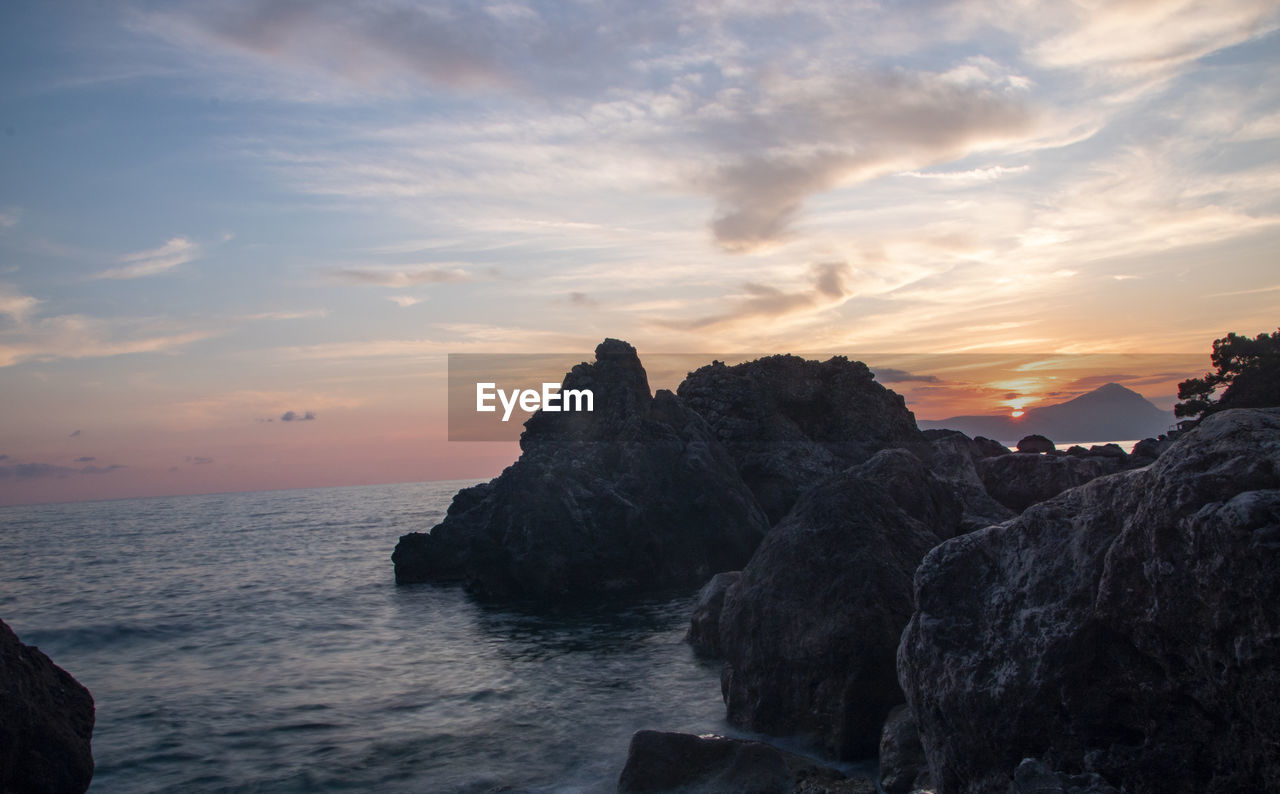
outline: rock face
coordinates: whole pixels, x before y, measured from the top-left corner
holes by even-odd
[[[941,794],[1006,791],[1023,758],[1035,758],[1065,775],[1095,774],[1131,794],[1280,791],[1280,609],[1280,409],[1224,411],[1182,436],[1150,466],[1094,480],[1029,509],[1014,521],[953,539],[930,551],[916,575],[916,612],[902,638],[898,671]]]
[[[699,656],[717,658],[721,656],[720,637],[720,619],[726,594],[741,578],[741,571],[717,573],[700,591],[691,616],[690,623],[685,639]]]
[[[56,794],[87,791],[94,769],[90,743],[95,717],[94,702],[88,690],[36,648],[22,644],[8,625],[0,621],[0,791]]]
[[[839,771],[819,765],[804,757],[782,751],[768,744],[714,736],[698,736],[645,730],[637,732],[632,738],[627,760],[617,787],[618,794],[730,794],[875,794],[875,785],[870,779],[848,779]]]
[[[1123,465],[1122,460],[1105,456],[1087,455],[1048,455],[1013,453],[1001,456],[986,458],[977,463],[977,470],[988,494],[1003,506],[1019,512],[1034,504],[1053,497],[1070,488],[1074,488],[1102,475],[1119,471]]]
[[[986,527],[1013,518],[1015,513],[991,497],[978,472],[977,464],[990,457],[990,439],[970,439],[959,431],[925,431],[929,440],[928,463],[930,470],[940,479],[949,485],[964,507],[960,533]],[[1004,455],[1010,455],[1008,449],[997,444]]]
[[[880,450],[922,443],[923,439],[902,397],[875,382],[873,373],[862,363],[837,356],[821,363],[789,355],[777,355],[730,367],[717,361],[690,374],[678,389],[679,396],[705,419],[736,461],[739,473],[758,499],[772,524],[780,520],[808,487],[818,479],[864,461]]]
[[[885,450],[863,464],[827,478],[804,494],[789,515],[770,532],[734,587],[726,592],[720,620],[720,645],[725,661],[721,683],[730,722],[766,734],[808,734],[830,755],[844,759],[874,756],[886,714],[903,699],[893,663],[900,635],[912,611],[911,576],[925,553],[959,526],[962,508],[948,486],[929,473],[922,462],[906,450]]]
[[[401,538],[393,556],[398,583],[463,581],[477,596],[554,596],[634,590],[701,583],[716,572],[742,568],[768,527],[764,514],[737,474],[735,463],[715,438],[704,420],[669,391],[650,396],[646,375],[632,345],[608,339],[597,347],[595,364],[579,364],[564,378],[563,389],[592,389],[595,409],[592,413],[537,413],[526,422],[520,459],[491,482],[458,492],[444,520],[428,534],[414,532]]]
[[[1032,434],[1023,438],[1017,442],[1016,451],[1023,453],[1049,453],[1054,452],[1056,448],[1054,443],[1044,435]]]
[[[908,794],[913,790],[925,788],[931,785],[925,755],[913,716],[908,706],[902,705],[893,709],[886,719],[882,732],[879,750],[879,784],[886,794]]]

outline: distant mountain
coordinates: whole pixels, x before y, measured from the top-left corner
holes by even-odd
[[[987,436],[1010,446],[1030,433],[1041,434],[1060,444],[1096,441],[1139,439],[1156,436],[1167,431],[1176,421],[1173,413],[1159,409],[1140,394],[1116,383],[1110,383],[1063,403],[1027,409],[1024,415],[1016,418],[1007,415],[958,416],[940,420],[918,420],[920,429],[954,429],[971,436]]]

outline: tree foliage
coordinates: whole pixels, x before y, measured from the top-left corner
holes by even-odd
[[[1270,334],[1260,334],[1253,338],[1233,333],[1214,341],[1211,361],[1216,370],[1198,378],[1191,378],[1180,383],[1178,396],[1181,401],[1174,407],[1177,417],[1200,418],[1213,412],[1230,408],[1250,408],[1280,406],[1280,329]]]

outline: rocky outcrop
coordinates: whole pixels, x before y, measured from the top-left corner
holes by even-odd
[[[837,356],[821,363],[789,355],[777,355],[733,366],[717,362],[690,373],[678,390],[679,396],[705,419],[736,461],[739,472],[774,524],[788,512],[802,492],[818,479],[866,460],[879,450],[920,444],[924,441],[902,397],[875,382],[873,373],[862,363]]]
[[[1013,780],[1008,790],[1008,794],[1120,794],[1116,789],[1095,773],[1070,775],[1055,771],[1040,760],[1028,758],[1023,760],[1014,771]]]
[[[742,568],[768,527],[764,514],[738,475],[736,466],[702,418],[665,389],[650,397],[646,374],[632,345],[608,339],[596,348],[596,362],[579,364],[565,377],[562,389],[592,389],[594,412],[537,413],[526,422],[520,459],[491,482],[458,492],[444,520],[429,532],[402,536],[393,556],[397,582],[464,582],[477,596],[550,596],[625,591],[701,583],[716,572]]]
[[[906,450],[885,450],[859,466],[827,478],[804,494],[789,515],[770,532],[734,587],[726,592],[720,620],[720,645],[725,661],[721,682],[729,721],[749,729],[772,734],[808,734],[830,755],[844,759],[874,756],[886,714],[903,700],[893,662],[900,635],[912,611],[911,578],[924,553],[960,527],[961,506],[947,485],[931,474],[920,460]]]
[[[1005,791],[1015,784],[1020,761],[1035,757],[1058,775],[1099,775],[1097,782],[1135,794],[1280,791],[1280,709],[1280,441],[1280,409],[1222,411],[1181,437],[1152,465],[1097,479],[1028,509],[1017,520],[946,541],[927,555],[916,576],[916,611],[901,641],[898,671],[941,794]]]
[[[883,726],[879,748],[879,783],[885,794],[904,794],[931,786],[926,757],[919,736],[913,715],[907,706],[901,705],[891,711]]]
[[[91,752],[91,738],[95,717],[94,701],[88,690],[36,648],[23,644],[9,626],[0,620],[0,791],[57,794],[86,791],[95,768]]]
[[[1053,497],[1068,489],[1076,487],[1105,474],[1115,473],[1123,467],[1123,461],[1105,456],[1056,454],[1052,455],[1038,454],[1013,453],[984,459],[977,463],[978,473],[988,494],[1003,506],[1019,513],[1034,504]]]
[[[764,743],[716,736],[704,736],[643,730],[633,736],[617,789],[620,794],[807,794],[875,794],[874,782],[865,778],[847,778],[843,773]]]
[[[1017,514],[991,497],[978,472],[977,464],[991,456],[990,440],[971,439],[957,431],[932,430],[925,433],[929,441],[927,462],[931,472],[950,487],[963,506],[963,516],[959,532],[966,532],[986,527],[1012,518]],[[1008,449],[997,444],[1006,456],[1010,454]]]
[[[720,637],[720,619],[726,594],[741,578],[741,571],[717,573],[699,592],[691,617],[685,640],[700,657],[717,658],[721,656]]]
[[[1051,453],[1055,451],[1056,447],[1054,443],[1048,438],[1042,435],[1036,434],[1032,434],[1024,437],[1017,442],[1016,448],[1017,452],[1026,453]]]

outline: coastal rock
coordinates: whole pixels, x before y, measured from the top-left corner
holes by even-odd
[[[879,749],[879,783],[885,794],[907,794],[915,790],[931,786],[926,758],[912,713],[907,705],[899,705],[890,712],[883,727]]]
[[[1017,443],[1016,448],[1017,452],[1024,453],[1050,453],[1054,452],[1056,448],[1053,442],[1045,436],[1037,434],[1032,434],[1024,437]]]
[[[1280,514],[1280,409],[1224,411],[1183,435],[1151,465],[1095,480],[1030,508],[1014,521],[949,540],[928,553],[916,576],[916,611],[902,637],[898,671],[941,794],[991,792],[1009,789],[1020,760],[1033,757],[1069,775],[1092,773],[1131,794],[1195,794],[1280,790],[1280,710]]]
[[[977,463],[978,474],[988,494],[1002,505],[1012,510],[1021,512],[1031,505],[1053,497],[1066,490],[1083,484],[1100,476],[1118,471],[1123,466],[1119,460],[1099,456],[1055,455],[1013,453],[984,459]]]
[[[462,581],[475,594],[488,597],[555,596],[640,590],[701,583],[717,572],[742,568],[769,525],[725,449],[715,439],[703,418],[665,389],[651,397],[644,370],[631,344],[608,339],[596,348],[596,362],[576,365],[564,378],[563,389],[592,389],[596,408],[593,412],[537,413],[525,423],[520,459],[490,483],[459,491],[444,520],[429,532],[403,535],[393,555],[397,583]]]
[[[967,532],[1011,519],[1016,515],[1013,511],[996,501],[988,492],[978,472],[977,463],[989,457],[988,446],[957,431],[928,431],[929,445],[927,460],[930,471],[941,480],[947,483],[960,501],[963,511],[962,521],[958,532]],[[1007,448],[1001,447],[1006,455],[1010,454]]]
[[[1098,457],[1113,458],[1119,461],[1123,462],[1127,461],[1128,455],[1118,444],[1112,443],[1108,443],[1103,445],[1092,445],[1089,449],[1089,455]]]
[[[1008,790],[1008,794],[1120,794],[1117,790],[1095,773],[1072,775],[1064,774],[1053,770],[1041,760],[1028,758],[1023,760],[1014,771],[1013,780]]]
[[[726,594],[741,579],[741,571],[717,573],[700,591],[691,616],[690,624],[685,639],[699,656],[717,658],[721,655],[720,644],[720,619]]]
[[[843,759],[871,757],[878,748],[881,727],[890,709],[903,701],[893,662],[900,635],[912,611],[911,578],[923,555],[943,538],[953,536],[961,521],[961,507],[948,486],[929,472],[920,460],[906,450],[885,450],[863,464],[823,480],[801,497],[790,514],[769,533],[733,588],[727,592],[720,620],[720,645],[725,662],[721,682],[729,721],[748,729],[777,735],[802,734],[814,739],[828,755]]]
[[[880,450],[924,443],[903,398],[874,381],[874,374],[863,363],[836,356],[820,363],[790,355],[776,355],[729,367],[719,361],[690,373],[678,390],[679,396],[705,419],[737,463],[739,473],[755,495],[772,524],[786,514],[802,492],[820,478],[866,460]]]
[[[1167,436],[1163,435],[1157,438],[1147,438],[1140,441],[1135,445],[1132,453],[1132,457],[1146,460],[1148,462],[1158,459],[1161,454],[1172,445],[1173,440]]]
[[[973,441],[976,448],[980,453],[980,457],[990,457],[1008,454],[1010,451],[1008,447],[998,441],[980,435],[974,437]]]
[[[92,778],[94,764],[91,752],[91,739],[95,718],[94,701],[89,691],[35,647],[23,644],[9,626],[0,620],[0,791],[57,794],[86,791]]]
[[[641,730],[633,736],[617,788],[619,794],[858,794],[875,794],[874,782],[865,778],[847,778],[843,773],[764,743],[730,738]]]

